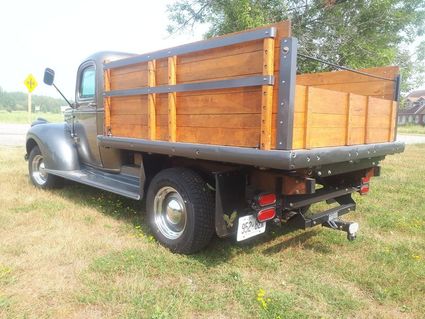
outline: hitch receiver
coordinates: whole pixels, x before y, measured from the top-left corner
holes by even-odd
[[[360,225],[356,222],[346,222],[338,219],[334,219],[322,224],[322,226],[337,230],[345,231],[347,234],[347,239],[351,241],[355,239],[356,239],[358,230]]]

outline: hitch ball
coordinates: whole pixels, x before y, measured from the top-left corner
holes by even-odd
[[[347,239],[351,241],[355,239],[356,239],[358,230],[359,230],[359,224],[357,222],[353,222],[349,224],[347,232]]]

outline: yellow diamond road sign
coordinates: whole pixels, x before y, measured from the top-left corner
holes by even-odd
[[[29,74],[25,80],[24,83],[27,88],[30,94],[35,88],[36,88],[38,84],[35,78],[32,74]]]

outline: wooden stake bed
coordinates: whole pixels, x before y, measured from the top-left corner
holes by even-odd
[[[105,64],[105,135],[151,140],[257,148],[264,150],[276,149],[277,131],[279,107],[279,92],[281,49],[281,40],[290,37],[290,21],[286,21],[270,26],[195,43],[187,50],[182,47],[173,48]],[[384,80],[344,71],[297,75],[295,86],[295,99],[293,107],[294,120],[292,130],[292,149],[308,149],[322,147],[390,142],[395,140],[396,112],[397,103],[394,99],[395,81],[390,81],[398,75],[398,67],[381,67],[363,71],[390,79]]]

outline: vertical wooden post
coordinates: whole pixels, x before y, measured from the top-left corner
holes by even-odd
[[[111,98],[109,97],[104,97],[104,135],[111,135]],[[108,69],[104,71],[104,91],[107,92],[111,90],[111,82],[110,84],[111,73],[110,69]]]
[[[271,148],[272,119],[273,85],[262,85],[262,95],[261,118],[261,127],[260,148],[263,150],[270,150]],[[263,44],[263,75],[270,76],[274,75],[274,38],[265,38]]]
[[[168,93],[168,133],[169,131],[168,137],[169,142],[176,142],[176,92]],[[173,56],[168,58],[168,85],[176,85],[176,63],[177,57]]]
[[[310,99],[312,87],[308,86],[306,91],[305,106],[305,120],[304,141],[304,148],[306,149],[310,148],[311,132],[312,126],[311,128],[312,118],[312,99]]]
[[[390,101],[391,104],[390,105],[391,109],[390,114],[390,124],[388,137],[388,141],[391,142],[395,139],[396,121],[399,120],[395,117],[397,117],[397,108],[398,102],[396,101]]]
[[[346,110],[347,114],[346,119],[346,126],[345,145],[351,145],[351,121],[352,115],[351,99],[351,95],[349,92],[347,95],[347,101]]]
[[[365,114],[365,128],[364,139],[364,143],[367,144],[369,139],[368,133],[369,135],[368,124],[369,120],[370,102],[371,97],[369,96],[368,95],[367,100]]]
[[[156,139],[156,95],[152,93],[148,93],[148,137],[151,141]],[[156,60],[151,60],[153,61],[148,61],[148,86],[151,87],[155,87],[156,85],[156,78],[155,74],[156,70]]]

